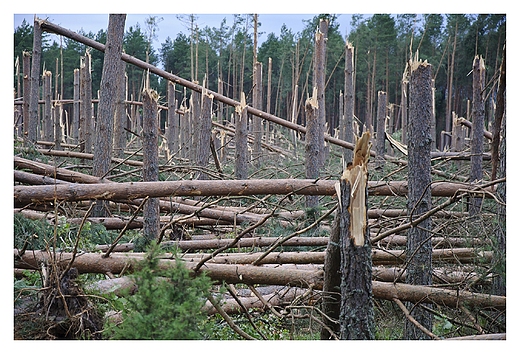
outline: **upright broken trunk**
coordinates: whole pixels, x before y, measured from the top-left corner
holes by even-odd
[[[143,93],[143,181],[157,181],[159,176],[158,153],[158,135],[159,129],[157,113],[158,112],[157,103],[159,96],[154,90],[149,89],[145,89]],[[144,245],[148,244],[152,241],[158,238],[160,229],[159,206],[159,198],[149,198],[144,206],[143,212],[144,224],[143,222]]]
[[[431,136],[430,121],[433,104],[431,92],[431,65],[426,62],[413,61],[411,65],[408,134],[408,213],[412,219],[423,214],[431,209],[431,168],[430,149],[432,140]],[[431,220],[427,218],[416,226],[411,228],[408,233],[406,255],[407,253],[407,262],[406,283],[413,285],[431,285],[432,277],[432,245],[430,236]],[[422,326],[431,332],[432,324],[432,313],[417,306],[411,304],[410,315],[418,321]],[[407,321],[405,325],[404,339],[431,339],[411,322]]]
[[[375,338],[375,328],[372,287],[372,270],[371,247],[369,235],[367,207],[368,160],[370,156],[370,132],[365,132],[361,138],[357,140],[354,152],[354,159],[352,165],[345,170],[340,180],[338,195],[340,222],[339,220],[339,241],[341,257],[341,303],[339,320],[340,328],[340,339],[370,340]]]
[[[80,66],[80,97],[81,101],[80,108],[80,148],[81,152],[92,153],[92,136],[91,132],[92,126],[92,88],[91,65],[91,59],[90,52],[87,50]]]
[[[241,101],[241,105],[235,107],[236,113],[236,122],[235,145],[235,178],[240,180],[241,179],[248,179],[248,170],[247,166],[248,160],[247,133],[247,106],[245,100],[245,95],[242,91]]]
[[[314,70],[313,87],[317,88],[318,118],[319,130],[320,138],[319,165],[320,169],[324,165],[326,158],[324,135],[326,128],[325,88],[326,80],[326,45],[328,30],[328,20],[324,19],[320,19],[319,26],[315,35],[315,51]]]
[[[209,163],[211,138],[212,118],[211,116],[212,112],[213,95],[209,94],[205,87],[201,94],[201,103],[200,115],[197,120],[198,124],[198,128],[195,132],[194,137],[198,141],[196,145],[197,147],[195,159],[196,164],[201,170],[207,168]],[[196,179],[208,179],[208,174],[202,171],[197,171],[195,174]],[[204,79],[204,87],[206,86],[206,79]]]
[[[376,127],[377,128],[376,145],[376,168],[381,168],[384,166],[385,158],[384,160],[385,148],[385,122],[387,113],[386,110],[386,104],[387,96],[386,92],[380,91],[378,93],[378,103]]]
[[[482,168],[483,154],[484,115],[484,80],[485,71],[484,60],[479,56],[474,58],[473,67],[473,110],[472,108],[473,123],[471,131],[471,160],[470,183],[481,183],[483,176]],[[472,195],[469,199],[469,210],[470,216],[474,216],[480,212],[482,202],[482,198]]]
[[[42,29],[40,20],[35,18],[34,24],[33,37],[32,65],[31,67],[30,86],[29,109],[29,114],[26,118],[28,123],[27,138],[30,142],[34,143],[38,140],[40,123],[39,120],[39,89],[40,69],[42,50]]]
[[[347,42],[346,44],[345,63],[345,73],[344,96],[344,105],[343,118],[340,124],[340,129],[342,133],[340,138],[348,142],[353,143],[354,139],[353,129],[354,105],[354,48],[351,43]],[[343,159],[345,164],[344,169],[347,163],[352,161],[353,153],[351,149],[344,148],[342,149],[343,155]]]
[[[320,167],[320,156],[321,146],[323,143],[323,131],[321,131],[319,120],[319,104],[317,98],[317,88],[314,86],[312,98],[307,99],[305,104],[306,120],[306,124],[307,132],[305,136],[305,156],[306,178],[311,179],[316,179],[319,177]],[[306,208],[311,209],[316,208],[318,205],[319,196],[306,196]]]
[[[170,160],[174,155],[178,153],[179,145],[179,120],[178,115],[176,112],[177,102],[175,98],[175,85],[172,81],[168,81],[167,87],[168,107],[167,124],[166,135],[168,151],[168,160]]]
[[[253,164],[258,168],[261,164],[261,158],[262,150],[261,145],[263,132],[262,131],[262,118],[255,116],[253,118],[253,134],[254,138],[253,151]],[[253,87],[253,107],[262,110],[262,63],[256,62],[254,65],[253,74],[253,78],[254,82]]]

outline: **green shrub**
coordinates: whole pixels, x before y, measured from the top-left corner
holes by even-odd
[[[207,316],[201,310],[211,286],[211,280],[203,274],[196,277],[191,277],[190,272],[181,261],[175,262],[173,266],[166,269],[159,268],[160,247],[153,243],[150,247],[145,260],[139,262],[133,276],[138,289],[136,295],[128,296],[125,308],[122,312],[123,322],[118,325],[107,328],[106,333],[110,339],[164,339],[168,340],[181,339],[203,339],[206,331],[204,324]]]

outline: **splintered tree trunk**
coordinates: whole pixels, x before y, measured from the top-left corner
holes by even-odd
[[[158,135],[159,131],[157,102],[159,97],[155,91],[150,89],[145,89],[143,93],[143,182],[153,181],[157,181],[159,176],[158,151]],[[158,238],[160,229],[159,206],[159,198],[150,198],[144,206],[143,213],[144,222],[143,225],[143,232],[146,244]]]
[[[81,152],[92,153],[92,147],[91,133],[92,125],[92,89],[91,66],[91,57],[89,52],[87,50],[80,66],[80,96],[81,100],[80,109],[80,139],[81,143],[80,146]]]
[[[80,83],[80,73],[79,69],[74,69],[73,93],[73,107],[72,122],[70,130],[70,135],[73,143],[77,143],[77,140],[79,136],[79,126],[80,104],[80,89],[79,91]]]
[[[29,110],[27,139],[34,144],[37,140],[39,135],[39,103],[38,105],[39,97],[39,89],[40,67],[42,51],[42,30],[40,21],[35,18],[34,24],[33,39],[32,64],[31,68],[30,85]]]
[[[376,168],[381,168],[384,166],[385,158],[384,160],[385,148],[385,122],[387,113],[386,110],[386,100],[387,96],[386,92],[380,91],[378,93],[378,99],[377,122],[376,151]]]
[[[432,140],[430,126],[430,119],[433,106],[431,91],[431,65],[427,63],[414,61],[411,68],[410,87],[409,119],[408,126],[408,213],[411,218],[418,216],[430,210],[431,206],[431,166],[430,149]],[[408,233],[406,253],[408,265],[406,276],[406,283],[413,285],[431,285],[432,279],[432,245],[430,236],[431,220],[427,218],[416,226],[411,228]],[[432,325],[432,314],[417,306],[411,305],[410,313],[422,326],[431,331]],[[412,323],[406,320],[404,339],[431,339]]]
[[[254,138],[253,151],[253,159],[255,167],[259,167],[261,163],[262,145],[261,146],[263,132],[262,131],[262,118],[255,116],[253,118],[253,134]],[[253,99],[252,106],[260,110],[262,109],[262,63],[258,62],[254,63],[253,81]]]
[[[352,125],[354,114],[354,48],[351,43],[347,42],[346,46],[345,63],[344,107],[341,129],[342,133],[341,139],[351,143],[355,142],[354,141],[353,127]],[[343,159],[345,164],[352,161],[353,157],[353,153],[351,149],[343,148]]]
[[[247,165],[248,161],[247,133],[247,106],[245,100],[245,95],[246,94],[242,93],[241,101],[241,105],[235,107],[236,111],[236,122],[235,145],[235,179],[247,179],[248,175],[248,169]]]
[[[324,137],[326,126],[325,92],[325,83],[326,79],[325,75],[326,61],[326,42],[328,31],[328,20],[324,19],[320,19],[320,23],[315,35],[315,50],[314,73],[313,87],[316,87],[317,91],[318,124],[319,128],[318,134],[320,135],[319,140],[320,145],[319,156],[319,165],[320,169],[324,165],[326,158],[325,154]]]
[[[196,155],[196,165],[202,168],[207,168],[209,162],[210,152],[211,133],[212,123],[211,112],[213,96],[208,93],[207,89],[203,89],[201,96],[201,104],[200,115],[198,119],[199,124],[198,125],[200,129],[196,132],[195,137],[198,141]],[[197,170],[196,179],[208,179],[208,174]]]
[[[176,111],[177,102],[175,98],[175,85],[172,81],[168,81],[168,89],[167,93],[168,97],[167,134],[168,159],[171,159],[173,155],[178,153],[179,141],[179,120]]]
[[[307,130],[305,137],[306,141],[305,149],[306,155],[305,165],[306,167],[306,178],[311,179],[316,179],[319,177],[320,165],[320,153],[323,140],[319,138],[323,137],[323,130],[321,132],[318,113],[319,108],[317,98],[317,90],[315,86],[313,90],[313,94],[311,98],[307,99],[305,106]],[[319,196],[306,196],[306,208],[315,208],[318,206]]]
[[[30,128],[30,114],[29,116],[30,109],[29,109],[31,89],[31,75],[30,71],[31,65],[30,60],[31,57],[29,52],[25,51],[22,53],[23,59],[23,106],[22,110],[23,114],[23,130],[24,136],[28,137],[28,133]]]
[[[52,78],[52,73],[49,71],[45,71],[43,74],[43,84],[44,104],[43,127],[44,128],[43,135],[44,140],[49,142],[53,140],[53,132],[52,109],[52,90],[51,86]]]
[[[370,153],[370,133],[366,131],[356,143],[353,165],[347,168],[340,179],[338,196],[340,220],[339,229],[339,241],[341,257],[341,303],[339,320],[340,324],[340,339],[365,340],[375,339],[375,328],[372,287],[372,270],[371,245],[369,235],[367,205],[368,188],[367,190],[368,176],[367,166]]]
[[[483,154],[484,116],[484,83],[485,71],[484,60],[479,56],[474,58],[473,67],[473,107],[472,111],[473,121],[471,132],[471,161],[470,182],[479,184],[482,180],[483,176],[482,168]],[[470,216],[474,216],[480,212],[482,202],[482,198],[473,196],[469,200],[469,210]]]
[[[118,91],[118,82],[120,82],[120,76],[123,75],[121,61],[121,56],[126,15],[112,14],[109,17],[106,49],[104,57],[103,68],[100,86],[100,95],[94,147],[93,166],[93,175],[100,177],[104,176],[109,171],[112,156],[114,117],[116,110],[116,104],[119,96]],[[93,216],[107,216],[107,212],[102,201],[98,201],[93,211]]]

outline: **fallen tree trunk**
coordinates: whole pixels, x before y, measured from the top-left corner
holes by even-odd
[[[396,284],[374,281],[372,287],[375,298],[390,300],[397,298],[403,301],[418,302],[429,302],[456,308],[460,304],[471,307],[475,306],[482,308],[492,307],[503,311],[506,306],[506,297],[472,292],[403,284]],[[323,283],[323,271],[290,270],[271,267],[262,267],[247,265],[238,265],[216,264],[206,262],[202,268],[210,278],[216,281],[224,280],[229,283],[284,285],[300,287],[311,287],[316,290],[321,290]],[[76,256],[72,265],[81,273],[119,274],[123,272],[131,272],[133,262],[144,258],[144,254],[135,253],[131,256],[123,254],[113,254],[105,259],[101,253],[83,253]],[[20,257],[18,250],[14,250],[14,267],[25,269],[40,269],[41,262],[48,263],[52,259],[46,251],[27,251]],[[66,266],[72,259],[72,253],[56,253],[56,261],[59,265]],[[172,260],[163,259],[159,263],[159,267],[167,267],[171,265]],[[193,269],[197,264],[193,262],[186,262],[187,269]]]
[[[14,186],[14,201],[15,207],[22,207],[32,203],[40,203],[58,201],[105,200],[116,200],[123,201],[147,197],[188,196],[241,196],[274,194],[279,195],[295,194],[304,195],[335,195],[334,180],[284,179],[272,179],[268,180],[252,179],[250,180],[191,180],[148,182],[102,183],[98,183],[86,185],[80,184],[67,184],[47,186]],[[407,181],[384,182],[368,182],[369,195],[399,195],[403,196],[407,194]],[[473,188],[467,184],[457,183],[440,182],[433,183],[431,187],[433,196],[451,197],[460,190],[467,190]],[[493,192],[488,187],[485,191]],[[59,179],[68,180],[62,177]]]
[[[211,239],[209,240],[190,240],[170,241],[162,242],[161,245],[171,247],[175,246],[182,250],[191,250],[214,249],[226,246],[232,243],[235,239]],[[328,241],[328,237],[295,237],[284,242],[283,246],[322,246],[326,245]],[[267,247],[272,245],[279,239],[275,237],[253,237],[240,239],[234,247],[238,248],[243,247]],[[102,251],[107,251],[109,245],[101,245],[95,248]],[[133,244],[125,244],[125,250],[133,250]]]
[[[54,166],[38,162],[15,156],[14,157],[14,166],[19,169],[27,169],[38,175],[50,176],[57,179],[69,182],[91,184],[111,182],[110,180],[93,176],[63,168],[58,168]]]

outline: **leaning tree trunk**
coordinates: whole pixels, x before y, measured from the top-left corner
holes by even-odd
[[[471,160],[470,183],[481,183],[483,176],[482,168],[483,154],[484,117],[484,80],[485,71],[484,60],[479,56],[474,58],[473,67],[473,107],[472,111],[473,121],[471,132]],[[482,198],[480,197],[471,196],[469,199],[469,210],[470,216],[474,216],[480,213]]]
[[[371,244],[369,234],[367,207],[368,193],[368,160],[370,156],[370,133],[366,131],[356,143],[353,163],[344,172],[339,183],[338,199],[340,220],[339,230],[339,240],[341,260],[341,299],[339,323],[340,327],[340,339],[369,340],[375,338],[375,328],[372,287],[372,259]]]
[[[157,103],[159,96],[154,90],[148,88],[143,91],[143,181],[157,181],[159,175],[158,152],[158,135],[159,131]],[[159,206],[159,198],[151,198],[144,204],[143,214],[144,222],[143,226],[144,242],[145,245],[158,238],[160,229]]]
[[[103,64],[103,68],[100,86],[100,96],[95,138],[93,162],[93,173],[95,176],[102,177],[108,173],[110,166],[112,155],[114,120],[117,100],[119,96],[118,91],[118,83],[123,75],[121,57],[122,52],[124,31],[126,16],[125,14],[110,14],[109,19],[106,47]],[[93,216],[108,216],[104,201],[98,201],[93,211]]]
[[[418,216],[430,210],[431,206],[431,168],[430,149],[432,140],[431,135],[430,122],[433,105],[431,91],[432,82],[431,77],[431,65],[425,62],[414,61],[411,65],[408,134],[408,213],[411,218]],[[428,218],[409,230],[407,242],[407,264],[406,283],[414,285],[431,285],[432,279],[432,245],[430,236],[431,220]],[[430,331],[432,327],[432,317],[431,313],[413,304],[410,313],[420,324]],[[405,325],[404,339],[426,339],[430,338],[412,323],[407,321]]]

